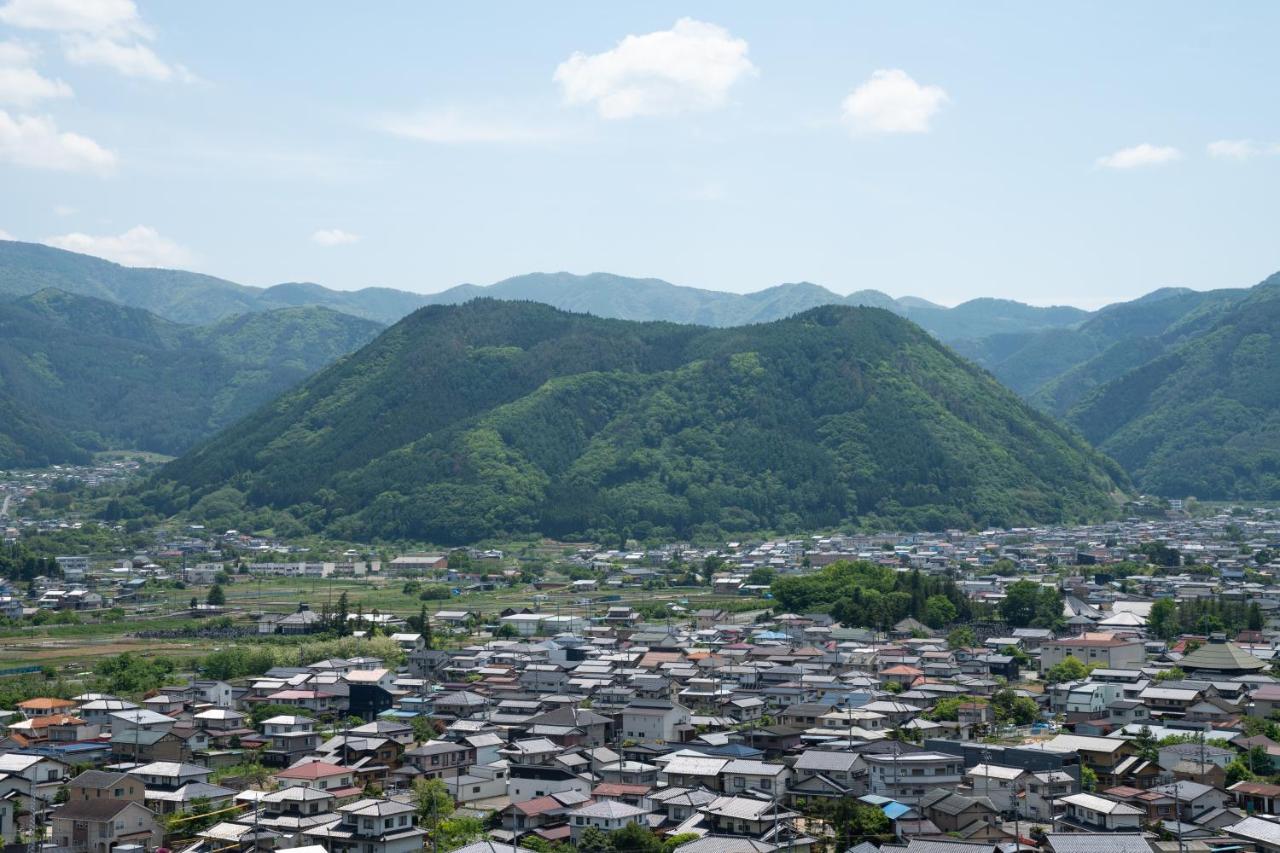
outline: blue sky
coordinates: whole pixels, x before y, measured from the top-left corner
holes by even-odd
[[[16,239],[44,241],[141,265],[180,266],[259,285],[306,279],[341,288],[384,285],[425,292],[539,270],[607,271],[723,290],[748,291],[787,281],[811,280],[843,293],[866,287],[953,304],[979,295],[1092,307],[1172,284],[1199,288],[1248,285],[1280,268],[1276,197],[1280,175],[1280,68],[1273,58],[1280,6],[1260,2],[1210,6],[1187,3],[811,3],[790,11],[765,3],[202,3],[113,0],[0,0],[0,230]]]

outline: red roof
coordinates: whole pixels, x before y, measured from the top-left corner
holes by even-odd
[[[923,674],[922,670],[903,664],[893,666],[881,671],[881,675],[904,675],[917,676]]]
[[[276,778],[293,779],[303,779],[308,780],[331,777],[350,773],[352,769],[319,760],[315,760],[308,763],[289,768],[276,774]]]

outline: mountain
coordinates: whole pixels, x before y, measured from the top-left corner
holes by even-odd
[[[0,466],[32,466],[84,460],[90,450],[124,447],[176,454],[249,412],[321,368],[371,340],[381,328],[378,324],[321,308],[288,309],[238,316],[209,327],[183,326],[142,310],[99,299],[48,289],[0,304]]]
[[[626,320],[678,322],[720,327],[745,325],[781,319],[822,305],[847,305],[883,308],[910,319],[946,342],[1010,332],[1026,332],[1073,326],[1089,316],[1088,312],[1070,307],[1036,307],[1008,300],[978,298],[949,309],[915,297],[894,298],[876,290],[862,290],[843,297],[816,284],[805,282],[778,285],[745,295],[679,286],[657,279],[635,279],[604,273],[577,275],[563,272],[529,274],[507,279],[488,286],[462,285],[427,297],[428,304],[458,304],[482,296],[499,299],[536,301],[564,310]]]
[[[188,324],[207,324],[233,315],[285,307],[321,306],[383,324],[391,324],[426,302],[421,295],[383,288],[368,288],[356,291],[336,291],[313,284],[284,284],[264,289],[242,285],[210,276],[182,271],[126,267],[102,259],[37,244],[0,240],[0,299],[28,295],[50,288],[78,295],[94,297],[145,310],[170,321]]]
[[[478,297],[541,302],[565,310],[627,320],[660,320],[714,326],[732,326],[776,320],[822,305],[837,304],[880,307],[908,317],[947,342],[1008,332],[1027,332],[1073,326],[1089,316],[1087,312],[1067,307],[1040,308],[1006,300],[977,299],[949,309],[914,297],[895,299],[879,291],[863,290],[843,297],[814,283],[785,283],[746,295],[679,286],[658,279],[625,277],[609,274],[534,273],[511,278],[486,286],[462,284],[431,296],[378,287],[339,292],[313,283],[286,283],[263,289],[189,272],[124,267],[107,261],[36,244],[0,240],[0,297],[27,295],[49,287],[144,309],[171,321],[202,325],[238,314],[288,307],[321,306],[388,325],[427,304],[458,304]]]
[[[953,342],[958,351],[990,370],[1006,385],[1051,412],[1062,414],[1095,386],[1116,377],[1160,351],[1196,333],[1222,311],[1246,295],[1243,289],[1204,291],[1166,288],[1132,301],[1112,304],[1093,313],[1077,325],[981,336]]]
[[[187,512],[208,522],[288,531],[321,530],[340,538],[468,542],[502,534],[712,536],[734,531],[819,529],[846,523],[932,529],[1100,518],[1115,512],[1113,493],[1125,483],[1119,469],[916,326],[884,310],[827,305],[772,323],[725,329],[595,318],[532,303],[485,300],[419,309],[369,344],[162,469],[141,498],[159,513]]]
[[[1091,391],[1070,409],[1068,417],[1084,435],[1131,472],[1138,486],[1149,492],[1170,497],[1195,496],[1208,499],[1280,499],[1280,277],[1279,273],[1231,301],[1219,302],[1180,321],[1152,346],[1151,356]]]

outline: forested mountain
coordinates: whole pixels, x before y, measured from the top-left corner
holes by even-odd
[[[321,368],[372,339],[381,328],[377,323],[320,308],[287,309],[233,318],[211,327],[184,326],[143,311],[100,299],[49,289],[0,304],[0,466],[33,466],[83,460],[91,450],[122,447],[176,454],[249,412]]]
[[[1202,291],[1166,288],[1129,302],[1116,303],[1098,310],[1077,326],[981,337],[973,336],[954,344],[959,351],[993,372],[1006,385],[1050,411],[1063,413],[1094,387],[1116,377],[1180,341],[1198,333],[1222,311],[1246,295],[1245,289]]]
[[[728,329],[602,319],[529,303],[476,300],[463,305],[421,308],[368,345],[164,468],[140,498],[158,513],[189,512],[212,523],[290,532],[312,529],[343,537],[465,542],[505,533],[692,536],[765,529],[815,529],[851,521],[915,529],[1097,518],[1114,512],[1113,494],[1125,478],[1115,466],[914,325],[884,310],[828,305],[773,323]]]
[[[90,296],[145,310],[177,323],[206,324],[234,315],[284,307],[321,306],[387,325],[426,303],[421,295],[383,288],[368,288],[357,291],[336,291],[313,284],[284,284],[265,289],[242,285],[210,276],[182,271],[126,267],[108,261],[39,244],[0,240],[0,298],[28,295],[50,288],[79,295]]]
[[[1068,417],[1087,437],[1131,472],[1140,488],[1163,496],[1275,500],[1280,497],[1280,277],[1278,273],[1233,301],[1189,317],[1159,339],[1150,358],[1087,394],[1070,410]]]

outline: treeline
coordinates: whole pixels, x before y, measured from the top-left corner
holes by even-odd
[[[387,637],[356,638],[345,637],[334,639],[321,639],[299,643],[265,642],[257,644],[241,644],[214,652],[200,659],[197,668],[203,677],[221,680],[260,675],[277,666],[304,666],[327,658],[378,657],[389,667],[396,668],[406,660],[406,654],[396,642]]]
[[[1224,600],[1217,596],[1176,601],[1169,599],[1160,599],[1154,602],[1148,618],[1148,629],[1151,634],[1161,639],[1171,639],[1183,634],[1196,634],[1201,635],[1218,632],[1235,634],[1243,630],[1262,630],[1266,620],[1257,602],[1247,603]]]
[[[951,579],[921,573],[917,569],[905,572],[863,561],[840,561],[811,574],[782,577],[773,582],[770,592],[783,610],[797,613],[828,612],[838,621],[847,626],[886,629],[907,616],[937,628],[973,617],[972,604]]]
[[[0,548],[0,577],[14,583],[26,583],[40,576],[60,578],[62,573],[57,561],[53,557],[39,556],[23,544],[17,543]]]

